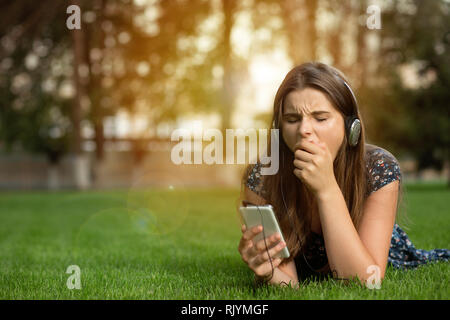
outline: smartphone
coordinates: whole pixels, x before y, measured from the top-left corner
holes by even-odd
[[[246,226],[247,230],[255,226],[259,225],[263,225],[263,230],[259,233],[253,238],[253,242],[255,243],[265,238],[269,237],[275,233],[279,233],[281,237],[280,241],[285,241],[275,214],[271,205],[267,205],[259,206],[249,204],[246,206],[241,206],[239,210],[242,218]],[[277,258],[288,258],[290,255],[287,245],[273,257]]]

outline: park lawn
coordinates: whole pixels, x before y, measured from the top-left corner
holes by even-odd
[[[388,268],[380,290],[371,290],[355,284],[345,285],[334,280],[307,283],[298,290],[286,287],[268,286],[253,290],[253,274],[242,261],[236,248],[241,235],[239,219],[235,208],[239,190],[231,189],[180,189],[172,187],[163,190],[124,190],[79,192],[65,191],[48,193],[44,192],[0,192],[0,299],[297,299],[449,299],[450,263],[440,262],[405,271]],[[450,190],[442,184],[407,185],[405,199],[406,209],[411,223],[406,231],[417,249],[449,248],[450,238],[448,230],[450,219],[448,202]],[[77,265],[80,269],[81,289],[67,289],[67,279],[72,275],[65,272],[70,265]],[[163,229],[153,229],[155,216]]]

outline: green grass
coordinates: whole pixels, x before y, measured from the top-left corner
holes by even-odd
[[[271,286],[253,290],[253,275],[238,255],[237,246],[241,234],[239,221],[235,208],[238,190],[220,189],[204,190],[174,189],[140,192],[135,190],[82,192],[5,192],[0,194],[0,299],[7,299],[382,299],[449,299],[450,263],[440,262],[405,271],[388,268],[381,290],[372,290],[356,285],[346,286],[335,281],[312,282],[298,290]],[[450,191],[442,185],[407,186],[405,197],[410,224],[407,233],[418,249],[448,248],[450,218],[448,204]],[[69,290],[65,284],[69,276],[66,272],[68,265],[78,265],[81,270],[81,290]],[[153,228],[155,218],[162,229]]]

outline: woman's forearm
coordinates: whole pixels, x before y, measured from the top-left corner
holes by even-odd
[[[288,275],[282,271],[277,267],[274,270],[273,276],[268,283],[273,285],[286,286],[291,285],[293,288],[298,289],[299,287],[299,282]],[[265,280],[255,275],[255,280],[260,283],[264,281]]]
[[[362,242],[353,224],[344,198],[337,184],[336,187],[327,193],[318,195],[318,202],[320,218],[323,231],[327,254],[329,262],[331,268],[336,270],[339,277],[349,278],[356,275],[363,281],[368,275],[366,272],[367,266],[376,264],[375,262]]]

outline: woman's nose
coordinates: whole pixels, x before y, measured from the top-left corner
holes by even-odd
[[[310,136],[312,133],[312,125],[310,120],[308,119],[302,119],[300,122],[299,128],[299,133],[302,138],[306,138]]]

